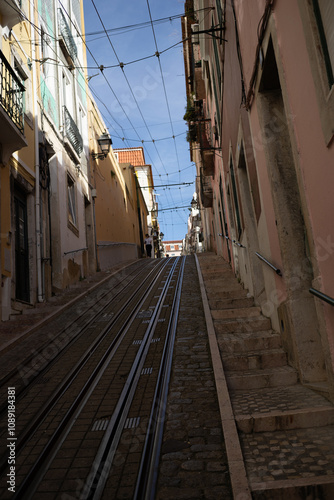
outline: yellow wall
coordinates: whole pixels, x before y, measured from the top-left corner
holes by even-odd
[[[129,166],[119,165],[112,150],[106,158],[102,160],[91,160],[92,185],[96,188],[95,211],[97,242],[115,242],[134,243],[140,248],[140,240],[135,181],[133,171]],[[91,116],[90,127],[91,136],[90,143],[91,150],[98,152],[98,146],[95,138],[99,137],[105,128],[95,109],[91,109],[90,116]],[[144,200],[140,197],[141,212],[145,213],[145,221],[147,216],[147,209]],[[142,229],[145,231],[146,227]]]

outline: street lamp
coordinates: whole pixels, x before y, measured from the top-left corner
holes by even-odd
[[[101,150],[101,153],[98,153],[92,152],[91,155],[93,159],[105,159],[109,152],[112,141],[109,134],[105,131],[97,140],[97,141]]]

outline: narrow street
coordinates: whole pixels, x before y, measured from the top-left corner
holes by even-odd
[[[15,460],[15,492],[6,488],[9,470],[7,408],[1,407],[1,449],[6,451],[1,458],[1,487],[5,498],[61,499],[90,498],[114,499],[153,498],[159,499],[274,498],[332,498],[334,483],[334,407],[325,397],[300,384],[295,370],[289,366],[279,336],[232,273],[230,267],[222,258],[209,253],[177,259],[143,260],[100,274],[100,281],[85,283],[58,296],[38,309],[27,309],[15,319],[1,325],[2,365],[1,387],[3,403],[9,386],[15,393]],[[162,340],[173,322],[168,315],[175,305],[178,317],[174,340]],[[183,275],[182,290],[177,291],[179,269]],[[166,378],[155,378],[162,371],[170,372]],[[97,363],[102,371],[96,376]],[[81,390],[91,382],[91,389]]]

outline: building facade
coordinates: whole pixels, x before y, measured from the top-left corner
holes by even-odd
[[[149,212],[151,226],[157,225],[153,205],[147,208],[147,192],[152,193],[151,187],[143,194],[139,185],[139,176],[134,170],[120,167],[112,151],[101,157],[97,141],[106,128],[88,88],[86,53],[84,34],[83,0],[69,0],[65,2],[32,0],[7,0],[0,3],[0,125],[0,268],[1,278],[0,305],[1,321],[8,320],[13,312],[21,311],[23,307],[47,300],[52,294],[99,270],[124,260],[136,259],[143,254],[143,235],[147,229]],[[152,172],[143,162],[141,168],[146,171],[146,186],[153,186]],[[139,230],[138,210],[143,223]]]
[[[158,204],[154,190],[154,184],[151,165],[146,164],[143,147],[137,148],[130,148],[114,149],[114,152],[120,164],[124,163],[128,163],[133,166],[139,188],[143,195],[146,205],[148,211],[146,221],[142,225],[147,227],[147,230],[143,233],[145,238],[146,233],[153,237],[154,251],[155,256],[160,256],[160,233],[158,221]],[[144,247],[142,246],[142,254],[144,254]]]
[[[165,240],[167,241],[163,241],[163,248],[164,256],[167,257],[178,257],[182,255],[183,253],[183,241],[181,240]]]
[[[4,320],[9,318],[11,312],[12,298],[28,301],[36,299],[37,284],[38,280],[36,271],[37,259],[41,259],[37,243],[39,239],[38,223],[40,202],[37,195],[39,183],[39,171],[37,166],[39,154],[37,108],[37,100],[33,98],[32,88],[36,81],[36,65],[33,61],[34,53],[34,46],[31,42],[34,35],[32,26],[30,22],[34,15],[32,5],[27,1],[7,1],[0,4],[0,58],[1,72],[0,95],[0,234],[0,266],[1,278],[0,301],[0,318]]]
[[[192,157],[197,164],[197,190],[203,221],[204,244],[206,249],[215,251],[231,263],[233,270],[261,307],[264,314],[270,317],[274,328],[281,332],[290,363],[297,368],[302,382],[320,390],[330,398],[334,399],[334,311],[333,307],[334,283],[333,228],[328,216],[333,210],[333,198],[328,187],[333,184],[333,132],[334,128],[333,99],[333,82],[334,47],[331,35],[334,24],[334,8],[331,2],[314,0],[285,2],[266,0],[257,2],[187,0],[183,28],[184,50],[188,103],[185,118],[188,122]]]

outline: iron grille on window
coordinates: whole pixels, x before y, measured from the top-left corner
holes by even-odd
[[[63,106],[64,112],[64,131],[66,136],[77,155],[80,156],[83,150],[83,141],[81,135],[77,126],[65,105]]]
[[[17,77],[14,71],[1,51],[0,52],[0,103],[2,107],[22,134],[24,133],[24,120],[23,97],[24,87]]]
[[[61,9],[58,9],[59,17],[58,15],[59,23],[59,30],[61,39],[69,56],[74,61],[77,56],[77,46],[72,35],[71,30],[69,26]]]

